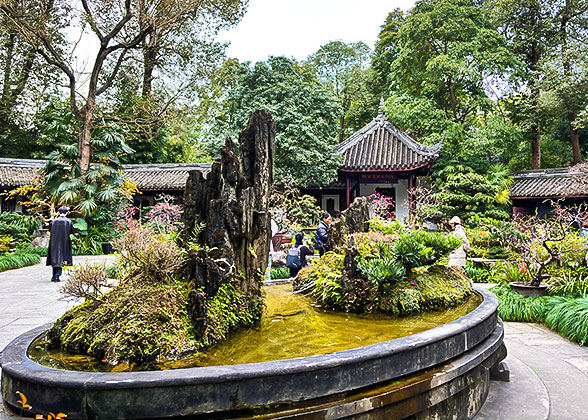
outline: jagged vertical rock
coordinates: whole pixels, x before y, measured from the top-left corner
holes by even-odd
[[[194,282],[195,287],[190,300],[194,306],[192,319],[197,331],[205,331],[205,321],[202,296],[195,290],[204,289],[207,297],[214,296],[223,283],[235,279],[239,281],[241,290],[251,299],[258,299],[261,295],[261,286],[269,252],[270,230],[269,199],[273,183],[275,125],[270,115],[265,110],[256,110],[250,117],[247,128],[239,134],[240,160],[237,156],[234,144],[229,138],[221,149],[221,158],[213,163],[211,171],[205,180],[200,172],[194,171],[190,173],[187,183],[184,204],[184,238],[186,242],[195,239],[193,234],[198,233],[198,239],[206,249],[191,252],[186,276]]]
[[[346,244],[346,236],[351,233],[360,232],[367,232],[369,228],[370,203],[366,197],[357,197],[347,209],[341,213],[339,220],[333,222],[329,230],[328,245],[329,250],[333,250]]]

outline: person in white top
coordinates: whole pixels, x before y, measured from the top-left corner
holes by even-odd
[[[449,256],[449,266],[456,266],[465,267],[466,263],[466,259],[467,253],[470,248],[470,244],[467,238],[465,228],[462,226],[460,218],[455,216],[448,222],[454,230],[452,234],[461,240],[461,246],[451,252]]]

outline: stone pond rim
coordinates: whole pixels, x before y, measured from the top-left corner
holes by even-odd
[[[26,395],[34,413],[63,412],[71,419],[159,418],[189,416],[193,418],[246,418],[254,415],[264,418],[357,418],[364,416],[386,419],[447,417],[449,412],[456,419],[468,419],[474,416],[486,400],[491,369],[505,357],[503,326],[497,315],[498,299],[489,291],[475,288],[484,300],[474,311],[448,324],[406,337],[348,350],[328,354],[259,363],[138,372],[83,372],[60,370],[39,365],[27,357],[28,346],[46,330],[47,326],[37,328],[18,337],[9,344],[1,354],[3,400],[13,409],[19,409],[17,390]]]

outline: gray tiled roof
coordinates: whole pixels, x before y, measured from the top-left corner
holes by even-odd
[[[442,142],[432,146],[422,145],[401,130],[391,124],[380,111],[378,116],[363,128],[341,143],[334,149],[334,153],[343,155],[343,163],[341,170],[384,170],[397,171],[408,170],[424,166],[435,161],[438,157],[442,146]]]
[[[168,190],[184,190],[188,176],[188,172],[192,170],[200,170],[205,177],[210,171],[212,163],[200,163],[198,164],[154,164],[132,165],[124,165],[125,177],[134,182],[140,191],[159,190],[165,189]]]
[[[212,163],[195,163],[193,164],[141,164],[123,165],[126,178],[134,182],[140,191],[161,190],[184,190],[189,171],[194,170],[200,170],[205,177],[210,171]],[[45,160],[0,158],[0,188],[15,188],[30,183],[39,170],[43,168],[45,164]]]
[[[531,170],[518,172],[513,174],[514,179],[514,183],[511,189],[511,197],[515,199],[518,198],[524,198],[543,197],[548,198],[588,196],[588,170],[577,167],[561,168],[538,170]]]

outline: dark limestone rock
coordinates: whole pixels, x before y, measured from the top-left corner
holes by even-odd
[[[221,158],[213,163],[211,171],[206,179],[197,171],[191,172],[186,185],[184,216],[184,241],[198,240],[204,249],[190,253],[186,275],[197,289],[203,290],[207,297],[215,296],[220,286],[226,282],[238,280],[241,291],[254,301],[261,296],[261,287],[269,253],[270,231],[269,199],[273,183],[275,125],[270,115],[263,110],[257,110],[251,115],[247,128],[239,134],[240,160],[237,156],[234,143],[229,138],[221,149]],[[206,312],[205,308],[196,308],[192,310],[197,329],[202,331],[206,326],[201,315]],[[204,301],[194,294],[192,303],[204,306]]]
[[[358,197],[353,202],[348,209],[342,212],[339,220],[332,223],[329,230],[328,245],[328,249],[333,250],[346,244],[345,238],[349,233],[366,232],[369,230],[369,223],[368,225],[370,205],[366,197]]]

